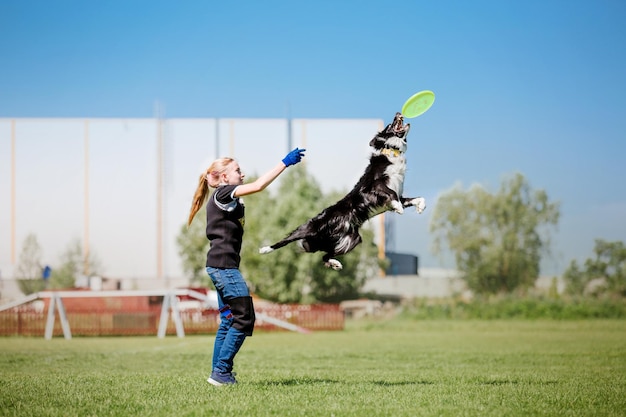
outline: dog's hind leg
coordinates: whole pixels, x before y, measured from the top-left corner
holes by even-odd
[[[331,268],[335,270],[340,270],[344,267],[343,266],[339,260],[333,258],[332,259],[330,254],[325,254],[323,257],[324,264],[327,268]]]
[[[324,266],[332,268],[335,270],[341,270],[343,267],[340,261],[332,257],[338,255],[342,255],[347,253],[353,250],[356,246],[362,242],[362,239],[358,231],[353,231],[352,233],[344,236],[339,240],[335,246],[334,250],[332,252],[328,252],[323,256]]]

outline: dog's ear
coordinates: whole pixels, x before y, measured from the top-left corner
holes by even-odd
[[[385,140],[379,136],[377,135],[370,141],[369,146],[374,148],[377,149],[381,148],[384,146]]]

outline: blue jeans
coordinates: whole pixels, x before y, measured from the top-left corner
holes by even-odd
[[[222,373],[231,373],[233,368],[233,362],[235,356],[241,347],[246,337],[245,333],[233,327],[233,318],[221,312],[220,317],[221,319],[215,339],[214,344],[212,364],[213,370]],[[243,277],[238,269],[220,269],[207,266],[206,271],[210,277],[218,293],[218,303],[220,310],[230,299],[241,297],[249,296],[249,290]]]

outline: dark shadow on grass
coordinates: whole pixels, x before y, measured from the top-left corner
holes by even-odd
[[[313,385],[337,384],[340,381],[329,379],[307,378],[287,378],[289,379],[268,380],[255,383],[255,385],[268,386],[290,386]]]
[[[554,380],[540,381],[522,381],[515,379],[507,379],[505,378],[499,379],[487,379],[476,381],[482,385],[492,385],[496,386],[503,385],[517,385],[521,384],[532,385],[536,384],[537,385],[549,385],[558,384],[558,381]]]
[[[386,386],[400,386],[421,385],[432,385],[435,383],[431,381],[421,380],[417,380],[419,381],[373,381],[374,386],[375,385]]]
[[[337,384],[346,381],[342,381],[330,379],[308,378],[290,378],[286,379],[267,380],[254,383],[254,385],[267,386],[291,386],[314,385]],[[422,385],[433,385],[434,382],[425,380],[411,381],[387,381],[379,380],[377,381],[372,381],[372,384],[382,386],[399,386]]]
[[[502,379],[490,379],[486,380],[483,380],[479,381],[478,380],[479,384],[486,385],[516,385],[520,383],[518,380]]]

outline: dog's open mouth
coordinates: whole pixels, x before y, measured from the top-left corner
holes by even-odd
[[[409,124],[404,124],[403,120],[403,115],[399,112],[397,112],[392,123],[391,124],[391,128],[394,133],[401,137],[402,137],[407,133],[410,126]]]

